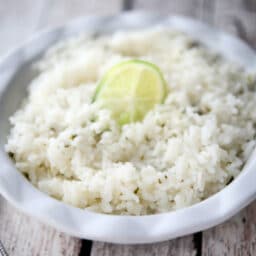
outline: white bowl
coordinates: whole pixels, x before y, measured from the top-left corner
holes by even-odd
[[[177,16],[167,17],[154,14],[131,12],[109,17],[87,17],[76,20],[62,27],[41,33],[37,35],[4,58],[0,64],[0,161],[1,165],[0,174],[0,192],[5,198],[22,211],[43,221],[66,233],[82,238],[117,243],[131,244],[136,243],[147,243],[165,240],[188,234],[211,227],[229,218],[251,202],[256,197],[256,150],[252,155],[241,173],[233,182],[220,192],[197,204],[187,208],[167,213],[144,216],[120,216],[101,214],[79,209],[60,202],[39,191],[26,180],[15,167],[4,151],[4,146],[10,127],[8,118],[19,106],[26,93],[26,87],[31,79],[36,75],[30,68],[30,63],[39,58],[42,53],[50,46],[58,41],[82,32],[107,33],[120,29],[140,28],[159,24],[181,30],[186,32],[227,57],[239,63],[249,70],[256,70],[256,54],[249,46],[237,39],[200,22],[186,18]]]

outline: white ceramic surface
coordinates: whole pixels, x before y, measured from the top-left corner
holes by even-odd
[[[58,41],[82,32],[97,33],[108,33],[120,29],[127,29],[143,27],[159,24],[184,31],[203,42],[211,48],[222,53],[227,57],[239,63],[251,71],[256,71],[256,54],[249,46],[237,39],[200,22],[186,18],[177,16],[165,17],[155,14],[132,12],[109,17],[90,17],[80,18],[60,28],[40,33],[4,58],[0,63],[0,161],[1,165],[0,172],[0,193],[10,202],[22,211],[69,234],[82,238],[118,243],[147,243],[165,240],[188,234],[211,227],[229,218],[251,202],[256,196],[256,150],[252,155],[239,177],[223,190],[206,200],[190,207],[172,212],[146,216],[119,216],[100,214],[72,207],[47,196],[35,188],[17,171],[5,152],[3,148],[10,128],[8,118],[18,107],[21,101],[25,97],[27,84],[36,74],[31,70],[30,63],[39,58],[42,52],[50,46]]]

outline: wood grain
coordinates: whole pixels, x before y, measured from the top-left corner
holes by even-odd
[[[53,0],[21,0],[23,1],[15,0],[0,0],[0,33],[1,37],[0,48],[0,55],[21,43],[36,31],[42,29],[60,25],[65,23],[72,19],[76,18],[83,15],[97,14],[102,15],[112,14],[120,11],[122,7],[122,0],[110,0],[106,1],[92,0],[82,1],[84,0]]]
[[[40,0],[36,1],[32,0],[25,0],[21,1],[13,0],[0,0],[0,35],[1,40],[0,41],[0,55],[11,49],[13,47],[18,43],[20,43],[34,32],[38,24],[43,6],[44,6],[44,0]],[[33,11],[28,12],[33,5]]]
[[[234,0],[230,1],[226,0],[225,1],[221,0],[215,0],[215,11],[214,24],[224,30],[230,33],[237,35],[254,47],[256,47],[256,0]]]
[[[10,256],[18,256],[27,255],[25,256],[48,255],[58,256],[62,255],[69,256],[78,255],[80,250],[81,244],[80,240],[71,237],[62,233],[58,232],[54,229],[44,225],[40,223],[35,219],[25,216],[19,212],[11,206],[0,196],[0,239],[3,243],[6,249]]]
[[[69,20],[80,16],[87,15],[107,15],[116,13],[120,11],[122,7],[122,0],[107,0],[109,1],[89,0],[85,1],[79,0],[64,0],[58,1],[46,0],[44,10],[43,8],[43,13],[42,17],[40,21],[40,27],[48,27],[57,26],[65,23]]]
[[[96,242],[94,244],[91,252],[91,256],[118,256],[122,255],[129,256],[138,255],[142,256],[144,255],[151,256],[155,256],[159,255],[164,256],[191,256],[196,255],[196,251],[193,241],[189,235],[185,237],[181,238],[170,241],[160,243],[156,243],[147,245],[118,245]]]
[[[249,255],[256,255],[256,203],[254,203],[237,215],[230,220],[221,225],[218,226],[207,231],[203,232],[203,242],[202,247],[203,255],[207,256],[224,255],[240,256]]]
[[[146,0],[134,0],[134,9],[139,9],[151,11],[155,11],[156,10],[164,14],[176,14],[194,17],[201,18],[202,14],[206,11],[206,8],[204,8],[204,2],[206,1],[200,0],[178,0],[166,1],[150,0],[144,1]],[[210,3],[215,1],[209,1],[209,3]]]

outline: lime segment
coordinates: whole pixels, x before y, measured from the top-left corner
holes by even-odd
[[[166,83],[160,70],[157,66],[149,62],[138,60],[128,60],[120,63],[111,68],[103,77],[99,83],[94,94],[93,101],[98,102],[101,106],[110,110],[114,119],[121,125],[142,120],[147,112],[151,110],[155,105],[163,102],[166,95]]]

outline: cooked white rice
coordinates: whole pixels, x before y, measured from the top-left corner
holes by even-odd
[[[229,181],[238,175],[255,144],[256,108],[256,88],[253,74],[247,74],[242,69],[198,44],[182,33],[164,29],[153,29],[144,31],[122,32],[98,38],[80,37],[58,45],[49,51],[39,64],[40,74],[29,86],[29,95],[22,106],[10,119],[12,127],[5,150],[14,158],[18,170],[25,174],[31,182],[41,190],[58,199],[75,206],[105,213],[138,215],[165,212],[188,206],[201,201],[225,187]],[[112,119],[109,111],[91,103],[92,96],[99,80],[106,70],[116,63],[131,58],[137,58],[155,63],[162,71],[168,84],[168,95],[164,103],[157,106],[147,114],[142,122],[132,123],[121,127]]]

